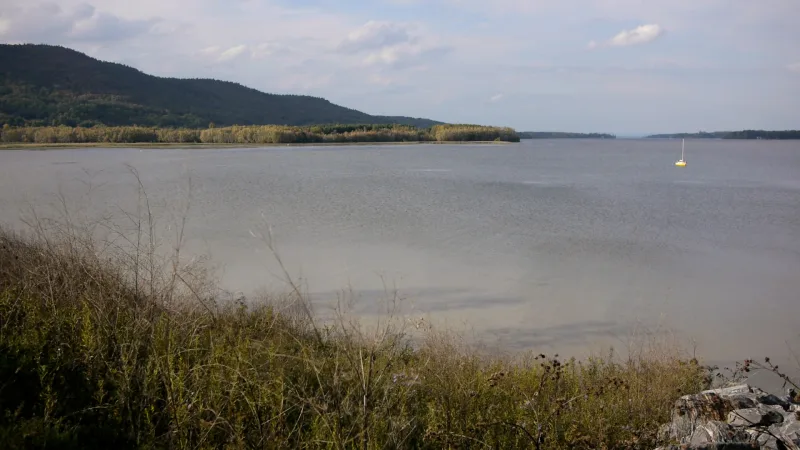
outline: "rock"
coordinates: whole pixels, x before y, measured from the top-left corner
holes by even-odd
[[[759,405],[757,408],[739,409],[728,412],[727,423],[735,427],[746,427],[767,426],[784,422],[783,410],[779,406],[769,405]]]
[[[740,395],[734,395],[729,397],[725,400],[730,403],[730,407],[734,409],[745,409],[752,408],[756,407],[759,403],[755,397],[756,396]]]
[[[731,450],[751,450],[759,448],[757,444],[751,443],[718,443],[714,444],[711,444],[694,447],[680,446],[670,446],[657,448],[656,450]]]
[[[710,421],[697,427],[694,431],[690,439],[689,444],[691,447],[695,447],[712,444],[737,443],[750,443],[751,439],[749,435],[740,429],[719,421]]]
[[[776,425],[776,433],[786,441],[794,443],[795,445],[800,446],[800,421],[795,415],[794,417],[790,416],[782,425],[778,427]]]
[[[660,426],[659,437],[662,442],[670,442],[679,444],[662,448],[666,449],[731,449],[762,448],[774,450],[791,449],[800,450],[800,405],[767,393],[760,389],[745,384],[718,389],[707,390],[697,394],[680,397],[675,403],[671,422]]]
[[[766,405],[779,406],[783,408],[784,410],[788,410],[790,406],[790,403],[774,395],[770,394],[763,393],[756,396],[756,401],[762,404]]]
[[[747,394],[754,393],[754,388],[745,383],[740,385],[733,386],[722,388],[714,389],[703,391],[702,390],[701,394],[712,394],[717,395],[723,397],[728,397],[736,395]]]
[[[689,445],[693,447],[712,444],[733,443],[747,443],[751,442],[750,436],[742,430],[731,426],[723,422],[717,421],[710,421],[697,427],[690,438]]]

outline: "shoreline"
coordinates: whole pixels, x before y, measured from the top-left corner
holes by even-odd
[[[211,143],[178,143],[160,142],[154,143],[150,142],[128,143],[95,142],[81,143],[0,143],[0,150],[37,150],[95,148],[151,148],[155,149],[164,148],[181,149],[204,148],[244,148],[289,147],[326,147],[349,146],[371,146],[424,145],[428,144],[435,145],[467,145],[471,144],[488,145],[519,144],[515,142],[499,141],[410,141],[398,142],[333,142],[311,143],[253,143],[249,144]]]

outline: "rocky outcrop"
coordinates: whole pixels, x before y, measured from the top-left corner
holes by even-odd
[[[663,441],[671,444],[659,450],[696,449],[741,449],[800,450],[800,404],[795,403],[796,398],[793,392],[787,397],[781,398],[767,393],[757,388],[744,384],[736,386],[705,391],[698,394],[684,396],[676,401],[672,415],[672,421],[662,426],[659,437]]]

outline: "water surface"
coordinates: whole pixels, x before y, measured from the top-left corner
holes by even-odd
[[[0,152],[0,221],[15,224],[28,206],[58,205],[58,191],[75,207],[94,214],[119,207],[132,208],[136,197],[135,182],[126,165],[137,168],[156,210],[174,215],[181,210],[191,178],[191,207],[188,214],[187,249],[211,255],[221,266],[224,286],[247,293],[261,286],[279,287],[274,261],[258,236],[269,223],[289,271],[302,278],[322,304],[348,285],[361,293],[354,310],[363,315],[380,313],[385,286],[400,288],[406,312],[474,331],[479,337],[511,348],[578,349],[624,344],[633,326],[665,324],[698,341],[698,351],[723,360],[784,352],[786,340],[800,344],[797,325],[800,314],[800,142],[687,140],[686,169],[672,166],[680,154],[680,140],[536,140],[510,145],[440,145],[194,149],[72,149]]]

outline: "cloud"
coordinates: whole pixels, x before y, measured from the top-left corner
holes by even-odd
[[[282,44],[273,42],[266,42],[253,46],[251,49],[251,59],[260,59],[284,52],[288,50],[288,47]]]
[[[387,22],[369,21],[357,29],[352,31],[348,35],[338,46],[339,50],[348,53],[354,53],[394,46],[399,44],[412,42],[414,39],[411,35],[410,26],[406,24]]]
[[[504,94],[496,94],[491,97],[490,97],[489,101],[493,103],[497,102],[504,98]]]
[[[589,41],[588,48],[592,49],[603,46],[617,47],[621,47],[645,44],[653,41],[663,35],[665,31],[664,28],[657,24],[645,24],[630,30],[624,30],[619,33],[610,39],[600,43],[593,41]]]
[[[107,43],[131,38],[148,32],[158,21],[153,19],[127,19],[101,11],[91,4],[81,3],[67,9],[56,3],[45,2],[29,4],[24,8],[11,6],[5,7],[0,16],[0,37],[7,40],[29,42],[62,44],[74,42],[92,42]]]
[[[154,25],[156,20],[124,20],[118,17],[104,13],[93,13],[91,16],[75,22],[68,37],[76,40],[80,40],[106,43],[110,41],[124,40],[148,32]]]
[[[227,62],[231,61],[245,55],[248,50],[251,50],[251,55],[252,56],[253,52],[247,44],[241,44],[225,48],[219,45],[215,45],[207,47],[195,53],[203,59],[209,61],[209,60],[216,63]]]
[[[448,54],[452,49],[445,46],[435,46],[427,47],[419,45],[398,45],[400,46],[386,47],[376,52],[371,53],[364,58],[363,64],[367,66],[384,66],[396,69],[402,69],[421,66],[428,62],[432,62]]]
[[[449,53],[453,48],[437,42],[433,36],[423,34],[422,28],[416,24],[380,21],[370,21],[349,32],[345,38],[338,44],[337,49],[341,53],[351,55],[361,55],[361,65],[368,67],[378,67],[391,68],[396,70],[422,66]]]
[[[248,49],[247,45],[237,45],[226,50],[221,53],[218,58],[218,61],[228,61],[236,58],[244,53]]]
[[[788,65],[786,66],[787,70],[792,71],[790,72],[799,73],[800,75],[800,61]]]

